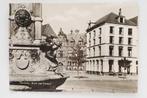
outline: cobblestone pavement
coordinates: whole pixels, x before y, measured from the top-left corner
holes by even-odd
[[[68,73],[70,76],[70,78],[66,80],[66,81],[63,85],[56,89],[59,89],[65,92],[81,92],[79,93],[84,92],[101,92],[118,93],[133,93],[137,92],[137,76],[126,76],[126,78],[124,78],[117,76],[107,76],[93,75],[87,74],[83,72],[80,72],[78,76],[77,73],[78,72],[68,72]]]
[[[117,76],[109,76],[105,75],[105,76],[98,75],[88,74],[84,72],[79,72],[79,74],[78,75],[76,71],[70,71],[66,73],[70,76],[63,85],[59,86],[55,92],[79,92],[77,93],[86,92],[101,92],[118,93],[133,93],[137,92],[137,76],[129,75],[131,76],[126,76],[126,78]],[[10,86],[10,89],[14,88],[18,90],[23,90],[30,91],[30,88],[29,88],[25,86]],[[50,92],[50,91],[46,89],[47,90],[42,90],[45,91]],[[41,89],[40,91],[42,91]]]
[[[77,80],[81,79],[82,80],[137,80],[138,78],[138,76],[137,75],[133,75],[121,76],[114,76],[102,75],[104,76],[100,75],[92,74],[88,74],[84,72],[80,71],[82,72],[79,72],[79,74],[75,71],[67,71],[66,73],[70,76],[69,80]]]
[[[67,80],[63,85],[57,88],[57,90],[62,90],[64,92],[80,92],[78,93],[85,92],[102,92],[117,93],[136,93],[137,91],[137,81],[133,80],[134,81],[123,80],[125,81],[120,80],[116,81],[117,80],[102,80],[104,81],[96,80]]]

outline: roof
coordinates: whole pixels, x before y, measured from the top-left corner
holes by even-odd
[[[63,36],[66,41],[68,41],[67,36],[63,31],[61,27],[60,30],[58,34],[58,38],[59,36]]]
[[[84,41],[82,42],[86,41],[86,38],[84,33],[81,33],[73,32],[69,34],[68,33],[67,37],[69,41],[73,41],[77,43],[79,41]]]
[[[67,38],[67,36],[63,31],[61,27],[60,30],[58,34],[58,36],[65,36],[63,37]]]
[[[52,37],[56,38],[57,37],[55,33],[50,25],[51,24],[44,24],[46,25],[42,25],[42,34],[43,36]]]
[[[135,26],[137,25],[133,22],[129,20],[125,19],[125,22],[124,23],[120,23],[118,20],[118,17],[123,17],[125,16],[120,16],[112,12],[110,13],[96,21],[95,23],[94,21],[94,25],[87,29],[87,32],[92,30],[99,26],[104,25],[102,24],[109,23],[117,24],[128,25]]]
[[[133,22],[137,25],[138,25],[138,16],[134,17],[130,19],[129,20]]]

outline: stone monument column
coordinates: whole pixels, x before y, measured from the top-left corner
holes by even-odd
[[[43,22],[42,17],[42,5],[39,3],[34,3],[36,4],[32,4],[33,13],[35,25],[35,38],[34,43],[37,43],[35,44],[40,43],[41,38],[41,34],[42,20]]]
[[[41,30],[42,22],[42,18],[40,17],[35,17],[35,38],[34,43],[37,43],[35,44],[40,43],[41,37]]]

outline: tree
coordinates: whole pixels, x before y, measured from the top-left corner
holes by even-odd
[[[122,59],[119,61],[119,65],[124,68],[124,71],[129,70],[131,65],[129,64],[133,61],[127,60],[124,56],[124,59]],[[131,71],[127,71],[127,74],[131,73],[129,72]]]
[[[73,50],[71,54],[73,54],[68,58],[76,62],[77,72],[78,76],[79,74],[79,70],[81,69],[79,69],[82,65],[85,61],[86,63],[86,55],[84,55],[84,50],[82,46],[82,45],[77,44],[77,45],[74,46],[76,47],[72,47]]]

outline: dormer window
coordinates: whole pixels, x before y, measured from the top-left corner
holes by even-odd
[[[123,17],[120,17],[120,23],[123,23]]]
[[[123,16],[118,16],[118,22],[120,23],[124,23],[125,21],[125,17]]]
[[[121,7],[119,10],[118,22],[123,23],[125,22],[125,18],[126,17],[122,16]]]

